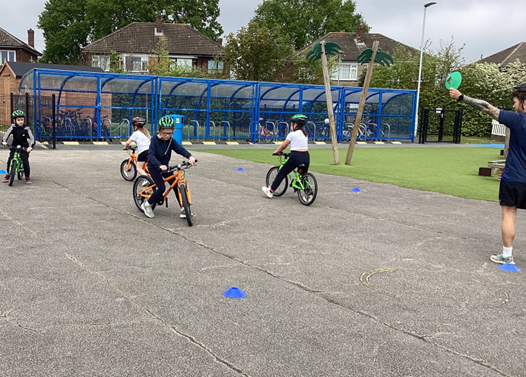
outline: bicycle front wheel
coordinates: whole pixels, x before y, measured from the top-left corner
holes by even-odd
[[[137,170],[136,166],[134,162],[129,160],[128,158],[121,163],[120,170],[122,177],[127,181],[132,181],[136,178],[137,174]]]
[[[23,175],[24,171],[23,170],[19,170],[17,173],[17,176],[18,180],[22,180]]]
[[[148,176],[142,175],[137,178],[138,179],[134,182],[133,189],[133,195],[134,201],[138,209],[143,212],[141,207],[144,201],[148,199],[156,188],[152,178]],[[152,209],[155,209],[156,203],[151,204]]]
[[[11,162],[10,170],[10,175],[8,185],[11,186],[13,185],[14,179],[17,174],[17,171],[18,163],[14,158]]]
[[[275,167],[270,168],[266,176],[266,186],[269,187],[271,186],[279,172],[279,167],[275,166]],[[288,186],[288,177],[286,176],[280,184],[278,188],[274,191],[274,196],[278,197],[283,195],[286,191]]]
[[[193,226],[193,220],[189,201],[187,193],[187,189],[186,185],[183,183],[179,185],[179,189],[181,197],[181,203],[183,207],[186,216],[186,220],[187,220],[189,226]]]
[[[317,182],[313,174],[307,172],[301,177],[301,181],[304,188],[297,191],[300,202],[305,205],[308,206],[312,204],[316,198],[317,194],[318,188]]]

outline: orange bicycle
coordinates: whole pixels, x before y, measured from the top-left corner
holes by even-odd
[[[128,150],[130,157],[122,162],[120,167],[120,171],[123,178],[127,181],[132,181],[136,178],[137,174],[137,166],[136,166],[138,155],[134,152],[136,152],[137,148],[136,146],[130,146],[124,150]],[[144,169],[148,174],[147,164],[144,164]]]
[[[190,163],[183,161],[182,163],[168,168],[165,173],[173,173],[164,178],[164,182],[171,182],[169,187],[158,199],[156,203],[151,204],[152,209],[154,209],[156,205],[161,205],[165,203],[168,208],[168,195],[177,185],[176,193],[183,208],[185,213],[189,227],[193,225],[193,220],[190,207],[192,203],[191,201],[191,197],[185,177],[185,170],[191,167]],[[137,178],[134,184],[133,189],[134,202],[139,210],[143,212],[141,207],[144,201],[148,199],[156,189],[156,185],[150,176],[142,175]]]

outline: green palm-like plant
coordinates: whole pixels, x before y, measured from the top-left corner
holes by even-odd
[[[313,47],[311,51],[306,55],[306,59],[310,62],[312,62],[321,58],[322,52],[321,43],[317,42]],[[325,42],[325,51],[326,55],[336,55],[342,52],[342,49],[340,45],[336,43],[332,42]]]
[[[394,61],[392,57],[388,54],[380,49],[378,49],[375,58],[375,62],[384,66],[390,67],[389,66],[394,63]],[[358,63],[360,64],[364,64],[368,63],[371,59],[373,50],[369,48],[361,52],[358,57]]]

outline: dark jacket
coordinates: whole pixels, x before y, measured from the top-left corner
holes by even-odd
[[[151,169],[153,168],[159,170],[160,166],[164,165],[168,166],[172,152],[173,151],[180,155],[184,156],[187,159],[191,157],[191,154],[175,140],[172,138],[166,141],[160,138],[159,135],[154,135],[151,139],[150,146],[148,152],[148,168]]]
[[[24,147],[29,147],[33,148],[35,144],[35,140],[33,135],[29,126],[23,125],[25,126],[19,126],[12,124],[3,137],[3,141],[6,142],[10,135],[13,135],[12,145],[16,146],[20,145]]]

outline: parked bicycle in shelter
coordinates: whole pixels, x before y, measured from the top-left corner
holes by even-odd
[[[307,206],[311,205],[316,200],[318,189],[317,181],[314,175],[308,172],[306,165],[299,165],[294,171],[284,178],[276,190],[274,190],[273,195],[277,197],[281,196],[286,192],[289,185],[289,179],[290,181],[290,185],[298,196],[299,201],[303,204]],[[273,155],[278,155],[280,159],[280,165],[270,168],[266,176],[266,184],[269,188],[275,179],[279,171],[287,161],[291,153],[280,153]]]
[[[170,187],[158,198],[156,203],[151,204],[152,210],[157,205],[161,205],[165,204],[168,208],[168,194],[175,188],[175,195],[177,195],[178,200],[184,210],[184,214],[189,226],[193,226],[193,216],[190,207],[192,203],[190,192],[188,185],[185,179],[185,170],[192,166],[189,162],[184,161],[174,166],[170,166],[166,172],[171,174],[164,178],[164,182],[168,182]],[[133,193],[134,201],[139,210],[143,212],[142,204],[150,197],[157,187],[153,180],[150,176],[142,175],[137,178],[133,187]]]

